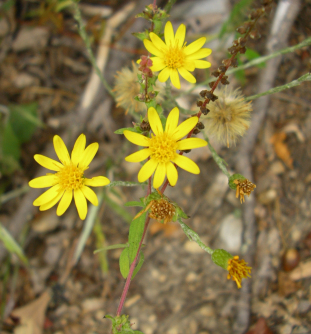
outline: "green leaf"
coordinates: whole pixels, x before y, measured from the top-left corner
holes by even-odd
[[[143,207],[142,203],[138,201],[130,201],[124,204],[126,205],[124,206],[129,207],[134,207],[132,206],[138,207],[136,206],[141,207]]]
[[[118,186],[132,187],[136,186],[147,185],[148,183],[148,181],[142,182],[142,183],[126,181],[114,181],[112,182],[106,186],[104,187],[108,188],[112,188]]]
[[[231,175],[228,181],[229,187],[234,190],[236,190],[236,186],[238,186],[233,182],[238,179],[241,180],[245,180],[245,177],[242,175],[237,173],[232,175]]]
[[[25,255],[22,249],[9,232],[5,227],[4,228],[0,222],[0,239],[4,244],[5,248],[11,253],[13,253],[17,255],[22,262],[26,265],[28,265],[28,260]]]
[[[116,134],[123,134],[125,130],[127,130],[133,132],[139,133],[143,132],[137,127],[138,128],[129,127],[131,128],[123,128],[119,129],[114,132]]]
[[[2,8],[1,9],[6,12],[12,7],[15,5],[15,0],[9,0],[5,1],[2,5]]]
[[[31,104],[17,105],[9,105],[10,112],[9,121],[12,127],[12,129],[17,137],[20,143],[23,143],[30,140],[37,127],[44,127],[44,124],[38,119],[37,112],[38,107],[37,103],[29,103]]]
[[[6,156],[11,157],[17,161],[20,157],[20,144],[18,139],[14,132],[10,123],[7,123],[4,129],[3,135],[2,138],[2,143],[1,147],[3,156],[4,159],[5,157]]]
[[[122,252],[119,259],[119,263],[120,271],[124,279],[126,279],[128,275],[130,266],[129,257],[129,248],[125,248]]]
[[[136,37],[142,41],[145,39],[149,39],[149,34],[148,30],[143,31],[145,32],[135,32],[131,34]]]
[[[130,226],[129,233],[129,258],[131,264],[134,260],[136,256],[141,239],[143,234],[145,223],[146,216],[146,212],[139,217],[132,221]]]
[[[133,279],[141,268],[144,262],[144,255],[142,251],[140,251],[140,258],[138,263],[133,272],[132,279]]]

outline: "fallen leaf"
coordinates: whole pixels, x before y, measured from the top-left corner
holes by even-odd
[[[278,292],[280,296],[286,297],[295,292],[298,291],[301,286],[296,282],[295,282],[290,278],[290,274],[282,271],[281,270],[278,274]]]
[[[266,320],[262,317],[258,319],[254,327],[245,334],[273,334],[273,333],[267,325]]]
[[[173,235],[179,228],[180,227],[176,224],[171,223],[165,224],[160,223],[156,221],[150,226],[150,231],[151,235],[153,235],[161,231],[164,231],[164,235],[165,237],[169,237]]]
[[[43,328],[45,321],[45,315],[46,309],[51,298],[50,290],[46,290],[48,291],[43,292],[40,297],[26,305],[16,309],[12,311],[11,316],[18,319],[20,324],[14,329],[14,334],[43,334]]]
[[[288,167],[293,170],[293,160],[290,155],[290,152],[287,146],[284,142],[286,138],[286,133],[284,132],[280,132],[275,134],[271,137],[270,142],[273,144],[275,152],[277,155],[286,165]]]
[[[289,277],[293,280],[298,280],[311,277],[311,261],[306,261],[308,262],[300,263],[300,265],[291,272]]]

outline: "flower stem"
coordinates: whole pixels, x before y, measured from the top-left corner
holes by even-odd
[[[135,258],[130,267],[129,273],[127,277],[126,281],[120,300],[116,315],[119,316],[121,315],[122,309],[126,299],[127,293],[128,292],[131,281],[132,276],[135,268],[143,241],[148,227],[150,221],[150,217],[148,215],[146,218],[143,234],[141,239],[139,245]]]

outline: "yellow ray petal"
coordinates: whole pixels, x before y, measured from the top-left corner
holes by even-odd
[[[95,187],[104,186],[108,185],[110,182],[110,180],[106,177],[102,176],[99,176],[95,177],[91,178],[93,179],[89,179],[85,178],[84,183],[84,185]]]
[[[151,159],[150,159],[143,165],[138,174],[138,180],[139,182],[143,182],[147,180],[153,173],[158,165],[158,164],[155,160]]]
[[[151,107],[148,110],[148,120],[150,124],[150,126],[153,132],[156,136],[162,134],[163,132],[163,127],[159,116],[155,108]]]
[[[75,167],[76,166],[77,166],[81,159],[84,151],[85,150],[86,140],[86,136],[83,134],[81,134],[77,139],[74,145],[74,147],[71,154],[71,160]]]
[[[126,157],[125,160],[129,162],[140,162],[146,159],[150,156],[151,152],[150,149],[143,149],[136,152]]]
[[[34,157],[35,160],[42,166],[48,169],[55,171],[60,171],[64,166],[59,162],[47,157],[42,155],[36,154]]]
[[[158,77],[158,80],[163,83],[164,81],[165,83],[168,79],[170,75],[170,71],[168,67],[167,67],[163,69],[160,73]]]
[[[204,140],[199,138],[189,138],[181,140],[176,144],[178,145],[177,148],[179,150],[186,150],[193,149],[206,146],[207,144],[208,143]]]
[[[153,187],[156,189],[158,189],[162,184],[165,178],[166,174],[166,164],[162,163],[161,163],[157,166],[153,180]]]
[[[170,69],[170,78],[173,85],[175,87],[178,89],[180,89],[180,81],[178,73],[179,72],[175,69],[170,68],[169,71]]]
[[[194,128],[198,121],[198,117],[194,116],[195,117],[191,117],[183,122],[177,127],[175,131],[172,135],[172,139],[176,140],[176,141],[181,139],[182,138],[186,135]]]
[[[41,211],[45,211],[49,209],[55,205],[60,199],[62,196],[64,192],[62,189],[52,200],[40,206],[39,209]]]
[[[194,60],[195,69],[196,68],[201,69],[205,69],[210,67],[211,65],[211,63],[203,60]]]
[[[195,174],[199,174],[200,172],[200,170],[196,163],[194,162],[190,159],[184,156],[176,154],[174,159],[173,162],[175,163],[181,168],[191,173]]]
[[[168,48],[167,46],[159,36],[152,32],[150,32],[149,36],[152,42],[156,47],[159,50],[163,52],[164,50],[164,52],[168,50]]]
[[[79,165],[79,167],[83,169],[87,168],[93,159],[97,152],[99,147],[99,144],[97,143],[92,143],[85,149],[83,155],[80,160]]]
[[[163,60],[164,59],[162,59],[158,57],[151,57],[150,59],[152,60],[153,64],[151,68],[150,68],[153,72],[157,72],[160,71],[166,67],[166,65]]]
[[[142,146],[148,147],[149,145],[149,138],[146,137],[140,134],[127,130],[125,130],[123,134],[127,139],[128,140],[132,143],[137,145]]]
[[[58,194],[61,189],[60,185],[58,184],[56,184],[37,198],[33,203],[34,206],[40,206],[54,199]]]
[[[68,208],[71,203],[73,195],[73,191],[71,188],[70,190],[66,190],[62,198],[61,199],[56,212],[58,216],[60,216],[65,213],[65,212]]]
[[[181,24],[178,28],[175,35],[175,45],[176,45],[181,49],[184,43],[186,31],[186,26],[183,24]]]
[[[86,199],[84,195],[80,189],[76,189],[78,190],[74,190],[74,198],[78,213],[81,220],[83,220],[86,218],[87,212],[87,203]]]
[[[70,157],[66,146],[61,138],[57,135],[55,135],[53,139],[54,148],[57,155],[60,161],[65,165],[69,165],[71,161],[70,162]]]
[[[150,41],[146,39],[143,41],[144,45],[149,52],[153,55],[158,57],[163,58],[164,56],[163,52],[162,52]]]
[[[206,40],[206,38],[204,37],[202,37],[197,40],[193,42],[184,48],[184,50],[183,50],[185,55],[189,55],[194,53],[200,49],[201,49],[204,44],[205,44]]]
[[[198,51],[190,55],[186,56],[186,61],[193,60],[195,60],[207,57],[208,56],[211,54],[212,50],[207,48],[203,48]]]
[[[193,71],[195,70],[195,65],[194,61],[188,61],[186,62],[185,62],[183,67],[187,70],[192,72]]]
[[[49,175],[45,176],[42,176],[34,179],[29,182],[29,186],[33,188],[42,188],[49,187],[53,186],[59,182],[59,178],[54,175]]]
[[[165,132],[169,134],[172,134],[176,129],[178,125],[179,117],[179,109],[176,107],[172,109],[168,116],[166,123]]]
[[[186,80],[191,83],[196,83],[196,78],[189,72],[183,67],[179,68],[178,67],[178,71],[181,76]]]
[[[170,21],[168,21],[165,26],[164,34],[165,40],[166,45],[169,47],[174,45],[174,32],[172,24]]]
[[[98,199],[96,193],[90,188],[86,186],[83,186],[81,189],[84,195],[93,205],[98,206]]]
[[[178,178],[178,173],[176,167],[173,165],[174,164],[170,162],[166,164],[167,170],[167,177],[169,182],[171,186],[175,186],[177,182]]]

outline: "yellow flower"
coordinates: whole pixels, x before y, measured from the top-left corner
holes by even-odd
[[[54,160],[42,155],[36,154],[33,158],[42,166],[51,170],[56,171],[56,173],[47,173],[47,175],[36,178],[29,182],[29,186],[35,188],[42,188],[51,187],[33,202],[33,206],[39,206],[40,211],[45,211],[52,207],[60,200],[57,209],[57,215],[60,216],[66,211],[74,197],[75,202],[80,219],[84,220],[87,213],[87,198],[93,205],[98,206],[98,200],[94,191],[87,186],[97,187],[106,185],[110,183],[109,179],[103,176],[99,176],[88,179],[84,177],[84,172],[88,167],[98,150],[98,143],[93,143],[85,148],[86,142],[85,134],[81,134],[76,141],[70,158],[68,151],[63,141],[59,136],[55,135],[53,141],[55,150],[60,162]]]
[[[238,288],[241,288],[241,282],[243,278],[252,277],[250,276],[251,270],[252,268],[247,266],[247,264],[243,259],[239,261],[239,256],[234,256],[234,257],[228,260],[228,265],[227,269],[229,273],[228,274],[227,279],[233,278],[231,279],[237,283]]]
[[[144,41],[145,48],[155,57],[151,57],[153,64],[151,70],[156,72],[160,71],[158,78],[160,82],[166,82],[170,76],[172,84],[177,88],[180,89],[180,83],[179,74],[186,80],[192,83],[196,83],[196,79],[189,71],[193,72],[196,68],[203,69],[208,68],[212,65],[208,62],[200,59],[204,58],[211,54],[211,50],[207,48],[202,48],[206,41],[205,37],[200,38],[187,46],[185,41],[186,28],[184,24],[181,24],[177,30],[175,36],[171,22],[169,20],[165,26],[164,34],[165,42],[154,33],[152,31],[149,35],[151,41],[146,39]]]
[[[167,119],[164,132],[159,115],[153,107],[150,107],[148,111],[148,119],[152,130],[154,134],[149,138],[137,133],[126,130],[124,132],[125,137],[131,142],[139,146],[148,147],[126,157],[125,160],[129,162],[139,162],[149,158],[140,170],[138,174],[138,182],[145,182],[155,172],[153,183],[154,188],[159,188],[163,182],[166,175],[171,185],[175,187],[178,177],[178,173],[174,164],[182,168],[191,173],[196,174],[200,173],[199,167],[193,161],[186,157],[178,154],[175,150],[187,150],[202,147],[208,145],[205,140],[197,138],[189,138],[180,140],[194,128],[198,121],[198,117],[191,117],[178,126],[179,114],[179,109],[176,107],[172,109]]]

